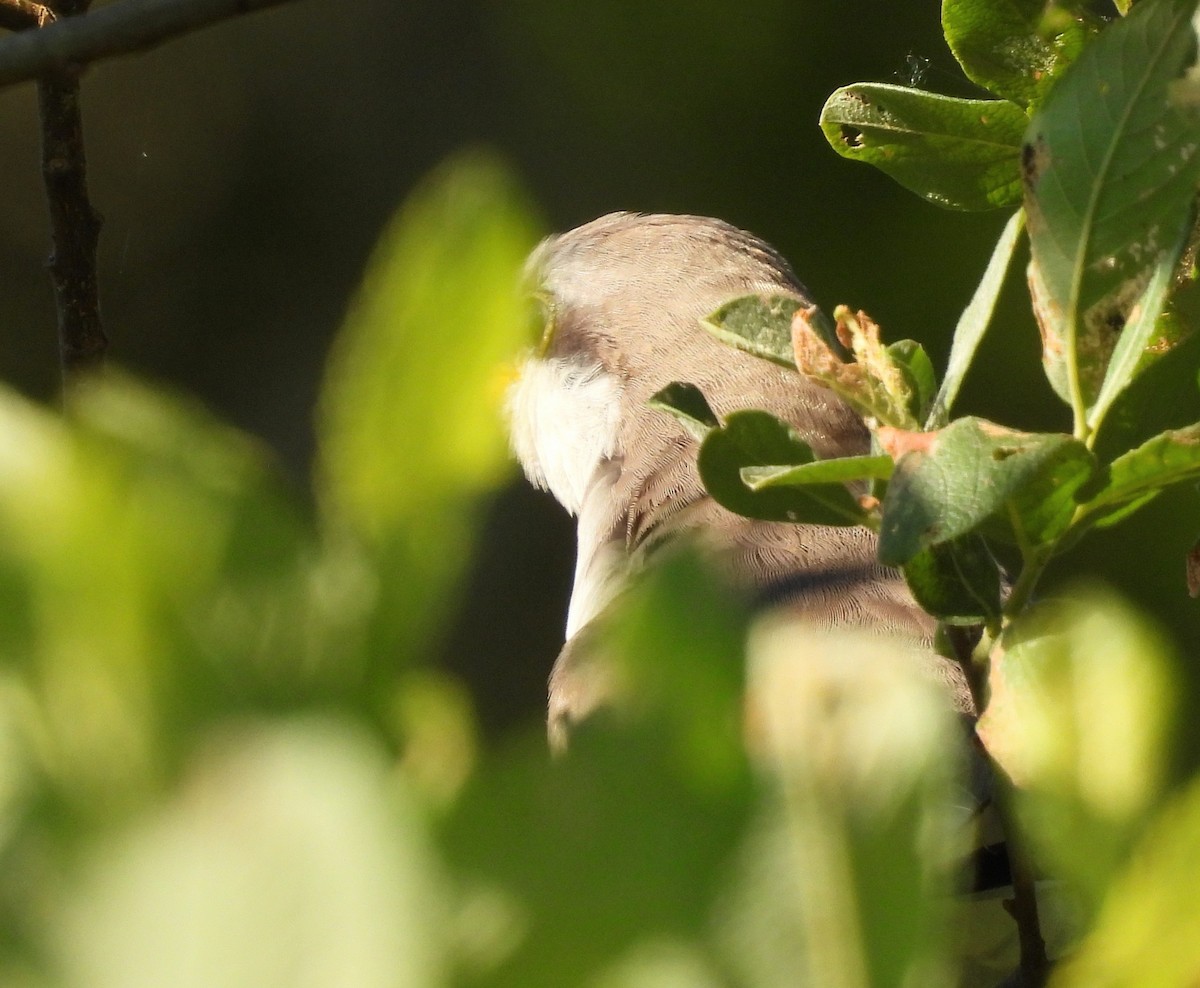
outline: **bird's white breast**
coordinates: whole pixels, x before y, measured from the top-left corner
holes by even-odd
[[[579,357],[530,357],[524,362],[507,398],[513,449],[531,483],[550,492],[573,516],[579,513],[598,466],[617,453],[621,381],[598,364]]]

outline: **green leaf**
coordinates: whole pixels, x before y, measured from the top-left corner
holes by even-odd
[[[582,985],[644,942],[675,938],[707,939],[713,909],[738,862],[735,856],[757,802],[743,744],[744,617],[720,581],[687,554],[673,556],[646,573],[636,592],[622,597],[602,622],[599,645],[627,688],[630,702],[619,712],[592,718],[574,733],[564,758],[548,759],[541,728],[491,753],[450,814],[444,832],[450,863],[510,916],[504,950],[464,981],[489,986]]]
[[[1200,335],[1192,330],[1193,315],[1182,312],[1179,304],[1185,297],[1190,301],[1200,296],[1193,286],[1188,286],[1173,297],[1170,309],[1159,321],[1167,351],[1162,359],[1150,362],[1116,399],[1097,430],[1092,448],[1101,462],[1109,462],[1162,432],[1185,427],[1200,420],[1200,391],[1197,387],[1196,370],[1200,365]]]
[[[96,820],[124,812],[150,794],[180,756],[180,747],[217,712],[237,712],[256,702],[291,706],[318,691],[327,704],[343,697],[353,676],[356,610],[337,590],[318,592],[314,577],[315,537],[260,444],[211,417],[203,408],[110,373],[74,391],[67,421],[0,388],[0,637],[0,661],[19,678],[18,692],[28,691],[19,723],[57,754],[39,767],[40,782],[72,819]]]
[[[1018,157],[1027,119],[1018,105],[1001,100],[972,100],[947,97],[897,85],[866,83],[840,88],[827,100],[819,121],[829,144],[842,156],[875,165],[908,189],[938,205],[962,210],[983,210],[1018,204],[1021,195]]]
[[[1174,0],[1142,0],[1126,18],[1109,26],[1082,54],[1053,89],[1029,126],[1021,156],[1032,254],[1030,284],[1043,337],[1043,361],[1052,386],[1075,411],[1076,430],[1084,435],[1086,410],[1096,401],[1118,337],[1158,270],[1171,266],[1192,218],[1191,206],[1200,172],[1200,116],[1173,103],[1168,89],[1195,57],[1194,5]],[[1114,389],[1126,379],[1117,376]]]
[[[1131,309],[1113,351],[1098,395],[1087,417],[1090,430],[1098,430],[1113,403],[1135,378],[1178,343],[1182,334],[1180,326],[1164,310],[1167,299],[1173,288],[1180,258],[1191,230],[1191,223],[1180,230],[1180,243],[1161,254],[1144,292]]]
[[[992,698],[978,725],[986,746],[1016,785],[1017,810],[1037,859],[1047,871],[1069,882],[1089,916],[1096,911],[1115,872],[1121,868],[1166,786],[1176,708],[1176,662],[1151,626],[1108,592],[1089,590],[1068,594],[1021,617],[1006,631],[991,663]]]
[[[701,326],[721,341],[790,369],[796,368],[792,345],[792,322],[795,312],[808,307],[802,300],[792,296],[770,295],[750,295],[731,300],[701,322]]]
[[[702,441],[711,429],[719,427],[719,421],[699,388],[687,382],[674,382],[653,395],[647,402],[651,407],[675,417],[696,440]]]
[[[1023,210],[1018,210],[1008,221],[994,249],[981,281],[956,326],[945,376],[934,400],[925,426],[929,429],[938,429],[946,424],[955,399],[989,324],[1002,288],[1025,221]]]
[[[916,421],[924,420],[932,402],[937,385],[936,375],[932,363],[923,347],[914,340],[901,340],[886,346],[886,351],[893,364],[898,367],[904,376],[908,391],[911,395],[909,410]]]
[[[1020,433],[977,418],[962,418],[936,433],[880,433],[883,446],[899,458],[882,505],[879,555],[884,564],[903,565],[925,548],[962,537],[992,519],[1017,527],[1016,537],[1035,545],[1052,539],[1069,523],[1074,509],[1073,492],[1093,474],[1096,462],[1084,445],[1065,435]]]
[[[815,461],[797,466],[760,466],[743,468],[740,475],[747,486],[756,491],[777,487],[795,487],[836,482],[842,483],[870,479],[887,480],[891,475],[894,464],[890,457],[867,455]]]
[[[1058,17],[1048,17],[1046,0],[942,0],[942,26],[947,43],[968,77],[983,88],[1025,107],[1037,103],[1052,83],[1074,59],[1095,29],[1094,23],[1075,12],[1055,11]]]
[[[922,609],[940,620],[953,624],[978,624],[991,622],[999,616],[1001,607],[1000,596],[1001,581],[998,567],[983,540],[975,534],[931,546],[919,552],[904,565],[904,573],[908,586]]]
[[[1087,522],[1100,525],[1112,524],[1148,502],[1165,488],[1176,483],[1200,478],[1200,423],[1183,429],[1164,432],[1121,456],[1108,465],[1097,479],[1100,483],[1098,490],[1087,490],[1089,495],[1083,506]]]
[[[743,516],[767,520],[830,525],[857,525],[866,522],[866,513],[848,489],[839,482],[807,486],[753,490],[742,480],[741,471],[745,467],[799,465],[812,463],[817,459],[811,448],[795,429],[764,411],[746,410],[730,413],[721,428],[712,430],[702,444],[698,456],[698,469],[704,485],[715,500],[727,509]]]
[[[360,289],[332,351],[319,404],[317,481],[326,519],[332,532],[366,548],[378,576],[372,651],[392,669],[399,658],[418,656],[447,605],[448,593],[468,562],[482,499],[512,470],[501,410],[511,359],[528,343],[528,309],[518,290],[525,258],[538,237],[523,195],[508,172],[492,158],[471,154],[446,163],[417,188],[382,235]]]

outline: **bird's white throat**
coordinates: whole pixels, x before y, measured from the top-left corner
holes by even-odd
[[[552,357],[546,359],[530,356],[523,364],[507,398],[513,449],[531,483],[550,492],[573,515],[579,514],[597,467],[617,452],[621,383],[598,363],[579,357]]]

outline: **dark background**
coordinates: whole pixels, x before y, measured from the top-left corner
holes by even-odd
[[[838,159],[815,124],[824,98],[839,85],[862,80],[905,81],[960,95],[972,93],[942,41],[936,0],[901,5],[890,0],[694,2],[623,0],[576,4],[553,0],[305,0],[226,23],[145,54],[97,65],[83,79],[92,196],[106,218],[100,258],[103,308],[116,362],[194,394],[277,449],[303,491],[313,447],[312,412],[325,354],[378,232],[414,182],[450,152],[481,143],[501,150],[527,184],[551,229],[566,228],[613,209],[711,213],[753,230],[779,246],[826,308],[842,301],[871,311],[889,338],[916,337],[943,363],[954,321],[967,301],[1005,216],[956,213],[925,204],[871,169]],[[571,524],[549,499],[516,483],[491,506],[480,558],[443,658],[475,683],[485,724],[496,728],[541,709],[545,677],[561,636],[571,565]],[[27,394],[53,401],[57,372],[33,86],[0,90],[0,376]],[[1095,573],[1157,612],[1187,653],[1200,644],[1197,606],[1183,590],[1183,556],[1200,531],[1200,498],[1190,489],[1159,501],[1133,523],[1088,544],[1053,574]],[[1023,427],[1062,429],[1070,423],[1039,374],[1037,336],[1015,280],[962,403],[965,409]],[[1155,386],[1155,405],[1183,421],[1200,419],[1191,375]]]

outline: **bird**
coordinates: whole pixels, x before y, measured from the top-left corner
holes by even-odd
[[[522,358],[506,399],[511,446],[531,484],[548,491],[576,519],[577,553],[563,646],[549,678],[547,717],[551,744],[562,749],[574,728],[614,699],[610,673],[587,642],[595,622],[660,547],[688,538],[701,546],[747,595],[791,610],[822,626],[864,628],[926,647],[927,671],[947,690],[948,702],[967,717],[975,712],[961,668],[930,649],[936,622],[915,602],[900,571],[877,562],[875,533],[865,527],[835,527],[759,520],[737,516],[716,503],[705,489],[697,470],[698,440],[676,420],[649,405],[650,396],[676,380],[697,385],[719,418],[741,408],[763,409],[792,425],[820,458],[866,453],[871,437],[863,419],[832,391],[793,371],[721,343],[702,328],[701,321],[734,297],[756,294],[786,296],[807,307],[813,300],[785,258],[765,240],[719,219],[690,215],[614,212],[540,242],[526,262],[525,281],[538,305],[540,340]]]
[[[747,598],[766,611],[822,628],[875,632],[898,662],[916,660],[921,673],[936,683],[964,730],[947,756],[960,770],[951,811],[964,828],[958,884],[966,896],[960,904],[982,960],[964,940],[963,983],[982,983],[1015,964],[1015,928],[999,905],[1012,882],[1007,848],[995,814],[993,772],[973,729],[977,711],[963,670],[933,647],[936,621],[919,606],[900,571],[878,562],[876,534],[866,527],[834,527],[743,518],[720,506],[705,489],[696,466],[700,440],[677,420],[649,404],[652,396],[674,381],[696,385],[719,419],[739,409],[761,409],[790,424],[821,458],[864,454],[871,449],[870,429],[857,412],[832,391],[797,372],[724,344],[705,330],[701,322],[724,304],[743,295],[784,296],[807,308],[813,299],[784,257],[765,240],[719,219],[690,215],[614,212],[540,242],[525,264],[524,281],[537,306],[538,342],[521,357],[506,402],[511,446],[530,483],[549,492],[576,520],[577,553],[563,643],[548,680],[547,727],[551,749],[563,755],[573,734],[589,717],[621,700],[619,678],[605,661],[602,628],[605,612],[660,550],[682,541],[699,545]]]

